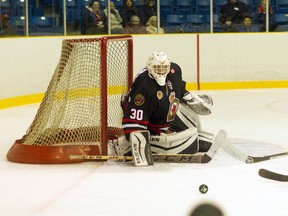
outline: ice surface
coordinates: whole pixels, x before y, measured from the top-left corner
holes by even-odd
[[[42,165],[13,163],[6,160],[6,154],[16,139],[22,138],[32,121],[40,104],[36,104],[0,110],[0,216],[53,216],[57,215],[82,216],[90,215],[107,216],[185,216],[198,204],[204,202],[212,202],[222,208],[226,216],[260,215],[265,216],[288,216],[287,198],[288,192],[288,183],[263,179],[257,175],[258,169],[265,168],[288,175],[288,157],[284,157],[254,164],[245,164],[233,158],[220,149],[215,158],[209,164],[179,164],[157,163],[148,167],[135,167],[130,163],[109,162],[105,163],[86,162],[80,164],[58,165]],[[251,155],[260,156],[277,152],[288,151],[288,126],[288,89],[258,89],[254,90],[205,91],[200,93],[210,94],[214,100],[214,107],[212,115],[201,117],[203,128],[217,133],[221,129],[225,129],[229,140],[243,151]],[[201,184],[207,184],[209,188],[208,193],[202,194],[197,190]]]

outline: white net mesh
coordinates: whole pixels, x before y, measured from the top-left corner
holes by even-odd
[[[42,146],[63,145],[89,145],[94,144],[99,145],[103,137],[109,135],[118,135],[122,133],[121,125],[122,111],[120,105],[121,94],[128,91],[129,85],[129,77],[131,73],[131,52],[132,47],[129,44],[130,36],[126,38],[108,37],[107,41],[102,38],[90,39],[75,39],[63,41],[61,57],[43,100],[40,106],[36,116],[23,139],[23,144]],[[103,90],[107,80],[107,88]],[[107,119],[104,117],[107,111]],[[107,97],[104,93],[107,92]]]

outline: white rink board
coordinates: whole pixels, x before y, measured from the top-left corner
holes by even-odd
[[[287,33],[271,34],[200,34],[200,74],[201,82],[235,82],[273,80],[288,80],[288,75],[286,65],[286,54],[288,47]],[[63,37],[51,37],[47,38],[41,37],[37,38],[9,38],[0,40],[1,77],[0,82],[0,100],[2,99],[25,95],[44,93],[54,72],[60,57]],[[197,34],[176,34],[170,35],[134,35],[134,74],[138,73],[143,66],[145,66],[148,55],[155,50],[163,50],[170,56],[170,60],[179,63],[183,70],[183,78],[189,83],[195,83],[197,76],[197,54],[196,50],[197,44]]]
[[[219,34],[209,35],[205,34],[201,35],[201,54],[201,81],[206,82],[226,82],[253,81],[288,80],[287,68],[283,67],[283,66],[287,60],[287,51],[288,45],[287,34],[255,34]]]

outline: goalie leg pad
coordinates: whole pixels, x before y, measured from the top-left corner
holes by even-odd
[[[130,137],[132,149],[132,154],[134,158],[134,162],[135,166],[142,166],[153,165],[153,162],[151,149],[149,141],[149,137],[150,135],[149,131],[136,131],[138,132],[134,132],[130,133]]]
[[[198,152],[199,148],[198,136],[198,132],[196,128],[190,128],[185,130],[178,133],[167,134],[163,134],[163,133],[158,136],[156,135],[151,136],[150,139],[151,147],[152,151],[158,154],[193,154]]]

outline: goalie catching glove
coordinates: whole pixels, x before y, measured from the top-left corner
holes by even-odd
[[[187,92],[183,97],[182,100],[185,104],[195,112],[200,115],[207,115],[211,114],[211,110],[213,105],[213,99],[208,95],[200,95],[192,94],[191,92]]]

